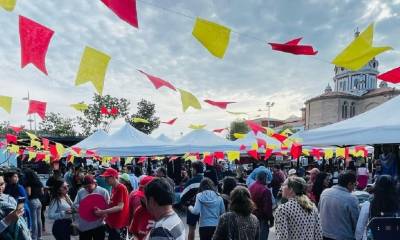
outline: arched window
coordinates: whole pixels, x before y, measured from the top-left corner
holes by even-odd
[[[350,117],[354,117],[355,115],[355,102],[352,102],[350,106]]]
[[[342,119],[346,119],[348,115],[347,116],[348,110],[348,105],[347,101],[345,101],[342,106]]]

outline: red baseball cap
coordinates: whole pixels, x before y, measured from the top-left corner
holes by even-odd
[[[96,181],[94,177],[92,176],[94,175],[86,175],[83,180],[82,184],[83,186],[96,183]]]
[[[118,178],[118,171],[112,168],[107,168],[101,176],[104,177],[113,177]]]
[[[144,188],[147,184],[151,182],[154,178],[153,176],[147,176],[143,177],[140,181],[139,186]]]

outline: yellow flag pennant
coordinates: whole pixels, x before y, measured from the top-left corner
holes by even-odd
[[[268,127],[264,127],[265,131],[266,131],[266,135],[271,136],[275,133],[275,129],[274,131],[273,129]]]
[[[345,158],[345,148],[336,148],[336,157],[341,157]]]
[[[246,137],[246,134],[238,133],[234,133],[233,136],[237,139],[242,139]]]
[[[93,48],[87,46],[84,51],[80,64],[78,73],[75,81],[75,85],[77,86],[88,82],[92,82],[98,93],[102,95],[104,85],[104,81],[105,75],[109,61],[110,61],[111,57]]]
[[[0,7],[4,8],[7,11],[13,11],[15,7],[16,4],[16,0],[0,0]]]
[[[51,157],[52,156],[48,153],[46,153],[45,156],[44,160],[46,163],[50,163]]]
[[[219,58],[223,58],[229,43],[231,30],[226,27],[213,22],[208,21],[200,18],[196,18],[196,21],[193,30],[192,34],[210,53]]]
[[[178,89],[180,93],[181,96],[182,106],[184,112],[190,107],[201,110],[201,105],[197,98],[191,93],[181,89]]]
[[[32,133],[26,132],[26,133],[29,137],[31,140],[38,140],[39,139],[36,135]]]
[[[82,112],[88,109],[89,106],[87,104],[83,103],[77,103],[75,104],[74,104],[69,105],[73,108],[78,111],[82,111]]]
[[[302,149],[302,151],[303,155],[308,156],[310,155],[310,153],[308,149]]]
[[[231,161],[240,160],[240,151],[227,151],[226,154],[227,152],[227,157],[228,161]]]
[[[28,161],[32,160],[32,159],[36,158],[37,153],[33,151],[29,151],[31,152],[28,152]]]
[[[131,164],[133,160],[133,157],[127,157],[125,160],[125,164]]]
[[[373,58],[377,55],[385,51],[393,49],[389,46],[381,47],[372,47],[373,39],[374,25],[370,24],[366,30],[365,30],[357,37],[340,53],[336,56],[332,63],[338,66],[355,71],[359,70],[359,69],[365,65]]]
[[[56,143],[56,149],[59,156],[62,157],[62,156],[66,151],[65,147],[61,144],[60,143]]]
[[[6,112],[11,113],[12,101],[12,97],[4,96],[0,96],[0,107],[4,109]]]
[[[281,132],[281,134],[287,136],[285,137],[290,137],[288,136],[293,135],[293,132],[289,129],[288,128],[284,130]]]
[[[19,151],[20,147],[18,145],[10,144],[12,145],[8,147],[10,153],[19,153]]]
[[[259,146],[258,148],[258,143],[255,143],[251,144],[251,149],[254,150],[258,150]]]
[[[150,122],[148,120],[141,118],[136,117],[131,120],[135,123],[142,123],[149,124]]]
[[[329,159],[333,158],[333,153],[334,155],[333,149],[325,149],[324,151],[325,155],[325,159]]]
[[[41,148],[41,142],[39,141],[37,141],[33,139],[31,139],[30,146],[33,147],[37,147],[38,149]]]
[[[203,129],[207,126],[204,124],[191,124],[190,123],[189,128],[196,130]]]
[[[267,144],[267,148],[274,150],[278,148],[278,146],[274,144]]]

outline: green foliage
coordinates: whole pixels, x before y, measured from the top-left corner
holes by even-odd
[[[227,139],[232,140],[232,141],[237,139],[234,137],[234,133],[238,133],[245,134],[249,132],[250,131],[248,125],[243,121],[232,121],[230,125],[230,131],[228,137],[227,135]]]
[[[159,118],[155,116],[156,112],[155,108],[155,104],[149,101],[143,99],[138,103],[137,110],[138,108],[137,113],[131,115],[127,117],[126,118],[125,120],[134,127],[139,130],[147,134],[151,134],[152,131],[159,127],[160,123],[160,122]],[[137,123],[133,122],[133,118],[141,118],[146,120],[150,122],[148,123]]]
[[[123,118],[128,116],[128,111],[130,103],[126,98],[120,98],[112,97],[109,95],[102,96],[97,94],[95,94],[93,98],[93,103],[88,106],[88,109],[83,112],[83,116],[77,118],[78,123],[82,129],[82,135],[88,135],[94,132],[95,130],[100,129],[107,131],[109,130],[110,123],[114,120],[118,118]],[[118,109],[118,114],[114,115],[109,115],[101,114],[101,107],[105,106],[108,109],[115,107]]]
[[[75,120],[71,118],[65,118],[59,113],[58,113],[51,112],[46,114],[46,118],[43,121],[39,123],[39,128],[38,133],[39,135],[54,136],[60,137],[71,136],[76,136],[77,134],[78,133],[74,130],[75,124]]]
[[[2,121],[4,122],[0,122],[0,136],[4,136],[9,133],[12,134],[14,133],[11,129],[10,130],[8,126],[11,124],[7,121]]]

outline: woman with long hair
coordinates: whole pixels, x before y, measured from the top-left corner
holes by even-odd
[[[32,240],[36,240],[41,239],[42,233],[41,211],[42,205],[40,199],[43,194],[43,185],[41,182],[37,173],[30,169],[25,169],[24,174],[24,186],[28,195],[30,212],[31,216],[31,226]]]
[[[399,201],[398,194],[397,194],[395,181],[393,179],[390,175],[382,175],[377,178],[377,180],[373,189],[373,197],[371,201],[367,201],[362,204],[361,207],[359,218],[357,222],[356,233],[356,240],[367,239],[368,232],[366,231],[368,222],[371,218],[383,216],[390,217],[395,215],[400,212]]]
[[[316,175],[315,181],[312,187],[312,189],[308,196],[315,204],[317,207],[319,202],[322,191],[329,187],[330,182],[330,178],[328,174],[324,172],[321,172]]]
[[[223,240],[227,239],[234,240],[258,240],[260,231],[259,222],[256,216],[252,214],[253,209],[254,211],[255,206],[251,199],[250,193],[246,187],[238,186],[231,192],[230,197],[231,200],[230,205],[230,212],[224,213],[220,218],[217,227],[213,236],[213,240]]]
[[[304,179],[297,177],[289,177],[282,185],[282,196],[289,200],[278,207],[275,213],[275,223],[277,239],[282,240],[318,240],[322,239],[322,231],[319,218],[318,211],[313,202],[306,196],[307,184]]]
[[[189,210],[192,214],[200,215],[199,222],[199,230],[200,240],[211,240],[217,225],[219,217],[225,212],[225,209],[222,197],[217,193],[216,188],[212,180],[208,178],[204,178],[201,182],[196,197],[196,201],[194,206],[189,206]]]
[[[55,220],[52,229],[52,233],[56,240],[70,240],[71,233],[72,215],[74,211],[73,208],[73,204],[71,200],[68,195],[68,191],[69,189],[67,183],[62,180],[63,179],[59,179],[55,181],[50,193],[51,197],[51,200],[48,211],[48,215],[49,219]]]
[[[231,200],[230,198],[230,194],[237,185],[237,182],[235,178],[233,177],[226,177],[223,179],[222,192],[221,197],[223,198],[225,207],[225,211],[228,211],[229,209],[229,205]]]

